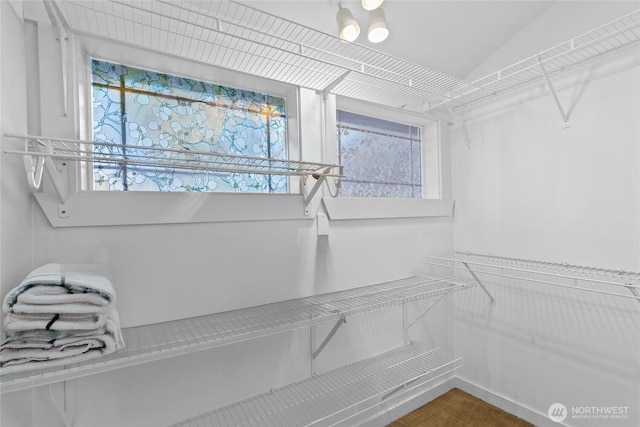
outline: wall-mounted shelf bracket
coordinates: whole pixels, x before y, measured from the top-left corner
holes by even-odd
[[[66,117],[68,116],[68,75],[67,70],[68,52],[67,48],[72,30],[61,11],[55,3],[49,0],[45,0],[44,3],[45,8],[51,22],[56,27],[56,39],[60,46],[61,83],[62,87],[62,115]]]
[[[472,276],[481,288],[487,295],[490,299],[491,304],[495,304],[495,299],[492,295],[480,280],[475,273],[471,268],[468,263],[463,261],[462,263]]]
[[[631,285],[627,285],[624,287],[627,287],[631,293],[635,296],[637,301],[640,303],[640,292],[636,286]]]
[[[344,314],[342,314],[331,330],[327,336],[319,346],[313,353],[312,357],[313,357],[314,361],[323,350],[337,332],[340,327],[346,322],[346,318]]]
[[[567,128],[570,126],[568,122],[568,116],[565,111],[559,99],[556,91],[551,81],[545,68],[544,64],[539,57],[537,58],[540,69],[548,87],[552,95],[554,100],[563,120],[562,125],[563,128]]]
[[[38,141],[25,139],[25,153],[29,153],[23,155],[23,160],[29,186],[32,191],[38,191],[42,189],[42,184],[43,172],[46,171],[58,196],[59,202],[59,215],[66,218],[69,214],[68,206],[69,200],[69,194],[67,180],[67,162],[63,160],[56,164],[53,159],[55,156],[52,140],[42,140]]]
[[[406,314],[406,303],[404,308],[405,310],[405,321],[404,332],[405,342],[410,342],[408,335],[408,330],[426,315],[433,307],[437,305],[440,300],[445,297],[446,294],[442,294],[437,300],[432,303],[419,315],[410,323],[408,325],[408,314]]]
[[[56,410],[62,422],[65,427],[75,427],[75,405],[70,405],[73,407],[68,409],[66,402],[66,388],[63,394],[64,404],[61,406],[57,399],[55,397],[53,388],[54,384],[49,384],[47,388],[48,392],[48,396]],[[35,387],[33,390],[36,391]]]
[[[401,385],[390,391],[379,399],[383,402],[384,401],[393,395],[399,392],[404,389],[408,386],[422,378],[422,376],[419,377],[411,380]],[[423,376],[427,374],[426,372]]]
[[[343,81],[351,72],[352,71],[348,70],[334,80],[323,89],[321,93],[322,95],[323,100],[326,100],[331,92],[333,91],[335,87]]]
[[[305,215],[310,215],[309,206],[311,202],[323,183],[327,182],[327,186],[330,184],[325,180],[329,177],[333,177],[338,178],[336,181],[336,187],[339,187],[340,183],[339,179],[342,175],[342,166],[338,166],[340,170],[340,175],[337,177],[331,174],[332,169],[331,167],[324,169],[323,174],[313,174],[310,176],[303,176],[304,198],[304,203]],[[309,180],[311,178],[315,179],[315,183],[311,187]],[[332,197],[337,197],[337,190],[335,194],[329,191]]]

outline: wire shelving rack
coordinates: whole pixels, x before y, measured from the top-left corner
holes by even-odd
[[[458,277],[466,277],[471,276],[478,284],[482,284],[481,278],[489,277],[500,278],[558,287],[610,296],[635,300],[640,302],[640,273],[627,271],[576,265],[565,263],[550,262],[466,252],[455,252],[453,256],[429,256],[426,261],[428,265],[438,269],[444,269],[448,274],[452,271],[463,272]]]
[[[640,42],[640,9],[604,25],[552,47],[539,53],[470,83],[472,89],[454,99],[445,101],[441,104],[453,109],[459,109],[526,84],[548,78],[548,76],[614,51]]]
[[[315,376],[310,378],[248,399],[177,424],[174,426],[263,426],[267,425],[280,426],[308,426],[331,425],[338,419],[343,420],[346,416],[356,414],[385,400],[400,390],[401,386],[410,384],[423,379],[433,379],[453,371],[457,366],[459,358],[440,349],[428,349],[417,343],[410,343],[398,349]]]
[[[415,276],[389,282],[325,294],[191,318],[122,329],[126,347],[114,353],[92,361],[56,368],[0,376],[0,390],[4,393],[81,377],[186,354],[283,332],[330,322],[341,323],[348,317],[405,304],[412,301],[438,297],[475,286],[474,282],[462,282],[454,279]]]
[[[420,113],[442,106],[453,109],[458,109],[540,79],[612,51],[637,43],[640,39],[640,11],[636,11],[475,81],[469,82],[400,58],[354,43],[346,43],[336,37],[231,0],[209,1],[181,0],[107,0],[98,2],[81,0],[48,0],[53,5],[58,21],[68,32],[110,40],[193,60],[322,92],[336,94]]]
[[[126,145],[106,142],[77,140],[25,135],[6,135],[6,137],[24,140],[24,150],[8,149],[3,150],[6,154],[22,155],[29,187],[33,191],[40,190],[42,186],[42,177],[46,171],[58,196],[61,206],[66,206],[70,196],[69,186],[55,162],[72,161],[94,165],[104,165],[145,169],[166,170],[221,174],[254,174],[308,177],[316,178],[315,184],[304,198],[305,213],[312,198],[322,184],[328,178],[335,178],[337,188],[343,173],[343,165],[231,154],[154,146]]]
[[[142,48],[169,54],[326,93],[332,93],[422,113],[431,105],[443,102],[472,89],[471,85],[462,80],[397,57],[354,43],[346,43],[336,37],[234,1],[155,0],[151,1],[125,0],[86,1],[54,0],[53,4],[59,19],[72,33],[112,40]]]
[[[65,139],[36,136],[6,135],[10,137],[23,139],[25,143],[25,150],[4,150],[6,153],[73,161],[90,162],[103,165],[123,165],[147,168],[160,168],[216,172],[298,176],[319,175],[335,177],[342,177],[342,165],[253,156],[239,155],[186,149],[166,148],[155,146],[128,145],[106,142]]]

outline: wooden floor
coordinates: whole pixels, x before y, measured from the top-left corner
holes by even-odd
[[[458,389],[455,388],[418,409],[392,423],[387,427],[534,427],[532,424],[506,412]]]

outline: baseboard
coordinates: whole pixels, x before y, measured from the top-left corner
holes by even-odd
[[[458,388],[467,393],[533,424],[537,427],[558,427],[564,425],[552,421],[544,414],[460,377],[453,376],[436,383],[428,381],[411,388],[377,405],[357,414],[336,425],[339,426],[356,425],[370,427],[383,427],[426,404],[454,388]]]
[[[537,411],[513,400],[457,376],[453,379],[454,386],[469,394],[533,424],[538,427],[558,427],[563,425],[549,419],[547,415]]]

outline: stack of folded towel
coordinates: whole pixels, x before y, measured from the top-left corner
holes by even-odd
[[[3,375],[35,369],[46,368],[80,362],[111,353],[124,346],[117,312],[115,308],[116,294],[107,275],[95,265],[73,265],[47,264],[32,271],[21,284],[10,291],[4,299],[3,310],[6,314],[4,321],[4,342],[0,347],[0,365]]]

